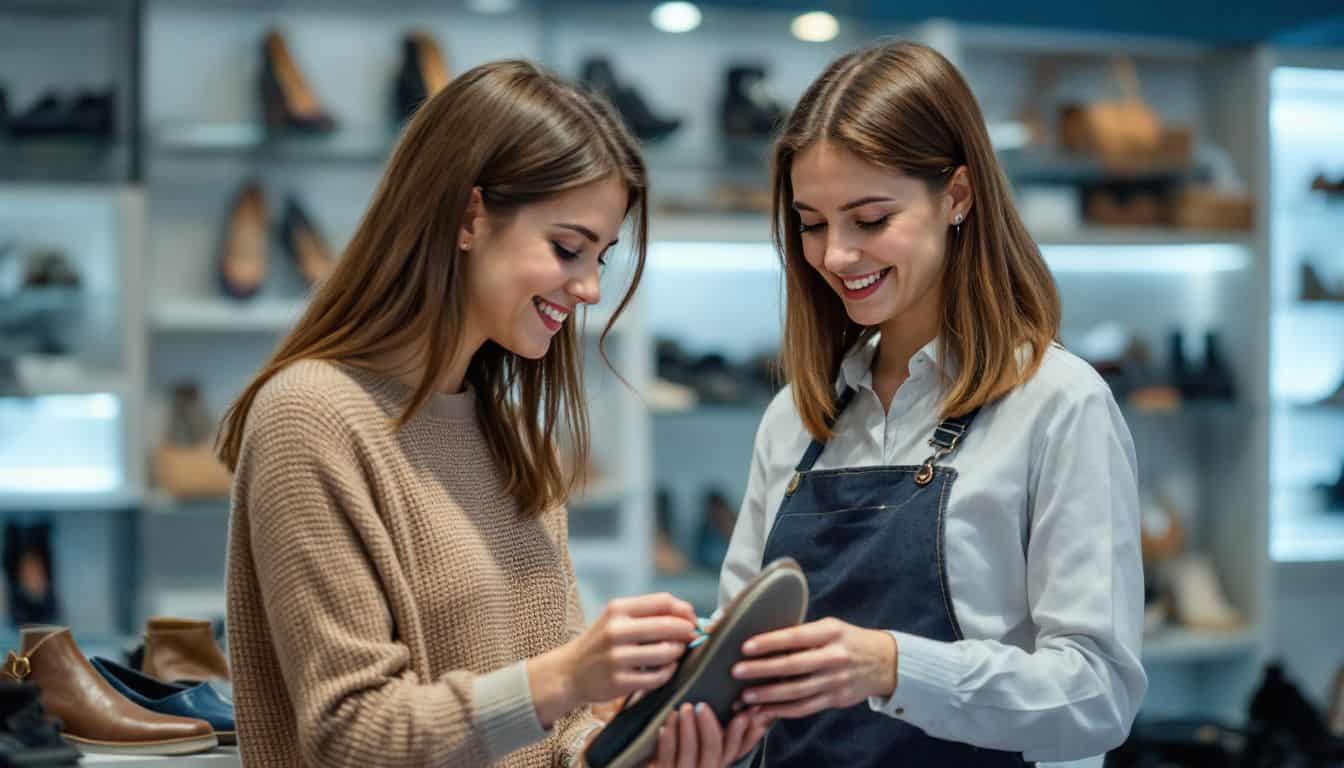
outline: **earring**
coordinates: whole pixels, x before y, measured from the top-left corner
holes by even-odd
[[[963,218],[962,214],[959,213],[955,215],[953,220],[955,236],[959,237],[960,233],[960,228]]]
[[[460,242],[459,250],[465,252],[470,250],[470,240],[464,239]]]

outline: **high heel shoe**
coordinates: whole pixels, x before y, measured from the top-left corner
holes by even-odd
[[[336,126],[336,121],[323,110],[314,92],[289,52],[284,38],[278,31],[272,30],[265,36],[262,48],[262,66],[260,85],[265,125],[269,130],[286,129],[316,133],[331,132]]]
[[[1304,263],[1300,266],[1301,278],[1301,291],[1300,300],[1306,302],[1326,301],[1335,302],[1344,301],[1344,286],[1336,289],[1328,285],[1315,270],[1314,265]]]
[[[423,32],[414,32],[404,37],[402,63],[397,79],[394,96],[394,119],[398,122],[407,118],[425,101],[447,85],[451,76],[440,47],[432,36]]]
[[[616,109],[632,133],[642,141],[657,141],[676,131],[681,125],[681,119],[664,117],[654,114],[642,96],[633,88],[623,84],[617,80],[610,60],[604,57],[597,56],[586,59],[581,69],[581,80],[585,87],[605,97]]]
[[[260,185],[253,180],[243,185],[234,200],[225,224],[219,267],[220,282],[225,292],[235,298],[244,299],[251,297],[258,291],[265,280],[268,270],[267,231],[267,213],[265,199]]]
[[[287,201],[280,229],[280,237],[309,286],[313,286],[326,278],[335,267],[335,259],[320,232],[296,200],[291,196]]]
[[[725,74],[725,89],[720,106],[721,127],[724,134],[732,137],[767,138],[782,121],[786,115],[786,109],[768,97],[763,88],[766,72],[762,65],[737,65],[729,68]]]

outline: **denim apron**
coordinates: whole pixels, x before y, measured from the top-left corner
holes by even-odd
[[[935,451],[921,466],[883,466],[812,470],[825,445],[813,440],[800,461],[766,541],[763,563],[787,555],[797,560],[807,575],[810,597],[806,621],[834,617],[860,627],[903,632],[947,642],[963,639],[947,587],[943,534],[947,497],[958,472],[935,464],[954,449],[975,418],[976,412],[939,423],[929,443]],[[827,710],[806,718],[777,721],[771,728],[758,755],[758,764],[774,768],[847,767],[1000,768],[1028,766],[1019,754],[977,748],[967,744],[934,738],[902,721],[874,711],[864,702],[842,710]],[[847,388],[838,402],[837,418],[851,400],[855,390]]]

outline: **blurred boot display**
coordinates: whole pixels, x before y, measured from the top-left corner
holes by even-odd
[[[764,88],[766,69],[762,64],[740,64],[730,67],[725,73],[725,88],[720,104],[720,119],[722,132],[729,137],[768,138],[787,115],[787,109],[769,97]]]
[[[301,132],[324,133],[334,130],[338,123],[324,111],[315,93],[290,53],[284,37],[275,29],[266,34],[262,46],[262,62],[260,86],[265,127],[271,130],[292,130]]]
[[[1323,173],[1318,173],[1312,180],[1310,186],[1311,191],[1324,193],[1328,195],[1339,194],[1344,194],[1344,176],[1339,177],[1338,180],[1331,180]]]
[[[195,685],[201,683],[225,683],[231,680],[226,657],[216,642],[213,627],[209,621],[196,619],[169,617],[152,617],[147,622],[144,637],[144,644],[131,655],[129,666],[156,679],[182,685]]]
[[[414,32],[405,36],[402,45],[402,60],[394,90],[394,120],[398,122],[407,118],[425,101],[447,85],[451,78],[443,53],[433,36],[425,32]]]
[[[269,267],[267,222],[268,216],[264,194],[256,181],[250,180],[244,183],[235,197],[224,225],[219,265],[219,276],[224,291],[234,298],[245,299],[256,294],[266,279]]]
[[[1236,399],[1236,385],[1231,369],[1222,353],[1222,349],[1217,332],[1209,331],[1204,335],[1205,353],[1204,362],[1199,374],[1196,386],[1199,398],[1226,401]]]
[[[680,118],[666,117],[655,114],[641,94],[635,89],[618,81],[609,58],[602,56],[592,56],[585,60],[581,68],[580,80],[584,86],[607,99],[616,109],[632,133],[642,141],[651,142],[664,138],[677,130],[683,122]]]
[[[1135,723],[1123,746],[1109,753],[1105,760],[1106,768],[1229,768],[1236,765],[1246,741],[1244,734],[1228,725],[1210,719],[1188,718]]]
[[[4,549],[4,563],[11,624],[16,627],[28,624],[47,624],[58,620],[60,611],[54,581],[53,551],[51,542],[52,526],[47,522],[26,525],[11,521],[6,525]]]
[[[1205,554],[1193,553],[1177,559],[1168,566],[1167,571],[1174,613],[1182,625],[1191,629],[1205,631],[1230,631],[1242,628],[1246,624],[1240,613],[1231,606],[1224,594],[1211,561]]]
[[[9,121],[8,127],[11,134],[16,137],[34,138],[51,137],[80,138],[109,138],[114,134],[115,118],[115,91],[109,88],[103,91],[86,90],[80,91],[72,97],[52,91],[45,92],[26,112],[14,115]]]
[[[705,494],[701,521],[697,539],[696,555],[700,565],[716,573],[721,567],[726,554],[736,520],[736,513],[722,492],[712,489]]]
[[[40,689],[35,685],[5,680],[0,682],[0,766],[77,766],[81,754],[61,738],[59,722],[47,715],[40,702]]]
[[[654,551],[654,562],[656,571],[661,575],[680,575],[688,569],[688,561],[684,554],[676,547],[672,535],[672,526],[671,493],[665,488],[659,488],[655,494],[656,524]]]
[[[1334,766],[1344,759],[1344,744],[1331,734],[1323,717],[1296,685],[1287,679],[1283,666],[1278,663],[1270,663],[1266,668],[1260,685],[1253,695],[1249,705],[1249,722],[1257,736],[1250,748],[1261,754],[1254,765],[1277,766],[1288,764],[1288,760],[1300,756],[1306,760],[1295,764],[1315,766]]]
[[[290,196],[287,201],[280,229],[282,241],[286,246],[300,272],[310,287],[324,280],[334,268],[336,260],[325,240],[310,218],[295,198]]]
[[[233,478],[216,456],[214,450],[214,422],[207,413],[197,385],[193,382],[183,382],[175,386],[170,411],[168,429],[162,442],[154,451],[153,458],[154,479],[158,486],[176,498],[216,498],[228,495]]]
[[[1308,302],[1326,301],[1331,302],[1344,302],[1344,286],[1330,286],[1325,281],[1316,271],[1312,264],[1304,263],[1300,265],[1301,281],[1301,289],[1300,300]]]

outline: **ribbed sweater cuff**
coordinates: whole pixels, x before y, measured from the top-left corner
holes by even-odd
[[[549,736],[537,717],[531,694],[525,660],[478,677],[474,680],[472,695],[475,726],[482,735],[492,762],[497,761],[513,751],[540,741]]]

